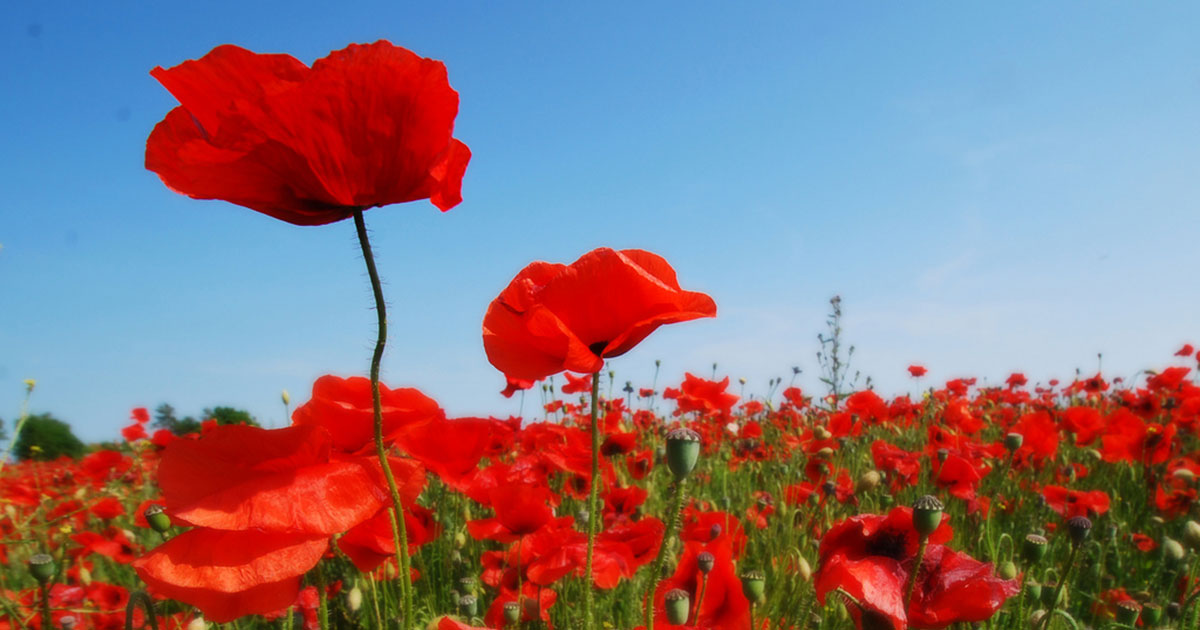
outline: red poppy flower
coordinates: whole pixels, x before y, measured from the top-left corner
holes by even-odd
[[[483,322],[483,342],[490,363],[511,378],[537,379],[566,370],[588,374],[598,372],[605,359],[625,354],[661,325],[715,316],[717,310],[711,298],[702,293],[685,291],[679,287],[674,271],[663,258],[645,251],[601,248],[588,253],[569,265],[535,262],[523,269],[489,307]]]
[[[1189,357],[1194,351],[1194,347],[1190,344],[1184,344],[1175,354],[1175,356]]]
[[[690,373],[685,373],[685,380],[681,385],[677,403],[679,413],[695,412],[727,415],[738,400],[738,396],[725,392],[731,380],[727,377],[719,381],[713,381],[698,377]]]
[[[923,366],[914,364],[907,367],[908,371],[913,378],[919,378],[923,376],[927,373],[927,369]]]
[[[668,591],[678,588],[688,592],[694,608],[699,603],[699,609],[693,611],[697,627],[730,629],[749,627],[749,602],[743,593],[733,560],[733,553],[728,538],[721,537],[710,542],[687,541],[673,575],[660,583],[655,592],[655,606],[656,624],[666,624],[665,595]],[[698,555],[704,551],[713,555],[713,567],[706,576],[698,570]],[[702,581],[704,585],[703,602],[698,601]]]
[[[1094,518],[1107,512],[1110,507],[1110,496],[1102,490],[1084,491],[1071,490],[1064,487],[1049,485],[1043,488],[1042,493],[1048,507],[1065,518],[1080,516]]]
[[[149,554],[132,562],[138,574],[156,594],[189,603],[201,609],[208,621],[227,622],[244,615],[271,612],[291,605],[299,590],[301,576],[318,562],[328,546],[328,536],[297,534],[288,535],[253,530],[235,532],[195,528],[172,538]]]
[[[521,537],[536,531],[553,519],[553,512],[547,503],[552,499],[552,493],[544,486],[519,483],[508,483],[492,488],[489,494],[490,504],[495,513],[495,517],[469,521],[467,525],[469,533],[476,539],[489,539],[507,543],[516,541]]]
[[[315,62],[311,68],[289,55],[255,53],[230,44],[217,47],[202,58],[150,73],[181,102],[157,125],[147,141],[146,167],[159,175],[168,188],[197,199],[222,199],[298,225],[321,225],[350,217],[356,210],[428,198],[445,212],[461,201],[461,182],[471,151],[451,135],[458,108],[458,94],[449,86],[444,65],[382,40],[368,45],[353,44]]]
[[[336,449],[347,453],[374,452],[374,413],[370,380],[364,377],[343,378],[331,375],[320,376],[314,383],[311,399],[296,409],[292,416],[292,425],[321,426],[328,430]],[[384,437],[387,442],[394,439],[396,432],[407,427],[444,418],[438,403],[414,388],[390,389],[381,382],[380,387]]]

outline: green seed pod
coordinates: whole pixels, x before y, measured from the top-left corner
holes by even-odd
[[[151,504],[145,509],[144,514],[146,520],[150,527],[160,534],[168,531],[172,525],[170,517],[165,512],[163,506],[156,504]]]
[[[669,432],[666,439],[667,455],[668,466],[677,481],[685,479],[692,471],[697,464],[700,452],[700,435],[695,431],[685,427],[679,427]]]
[[[1000,577],[1006,580],[1014,579],[1017,576],[1018,572],[1016,565],[1011,561],[1005,561],[1000,564],[998,568],[997,573]]]
[[[935,497],[931,495],[924,495],[916,500],[913,505],[913,526],[921,536],[927,537],[937,530],[943,515],[944,505]]]
[[[755,570],[749,570],[742,573],[741,578],[743,593],[751,603],[756,603],[765,597],[765,576],[761,571]]]
[[[38,553],[30,557],[28,561],[28,569],[31,575],[37,580],[39,584],[44,585],[52,578],[56,571],[56,566],[52,557],[48,554],[42,553]]]
[[[1131,626],[1135,624],[1141,611],[1141,606],[1136,602],[1132,600],[1123,600],[1116,605],[1116,623],[1124,625]]]
[[[458,580],[460,589],[464,594],[471,595],[477,594],[477,590],[478,580],[473,576],[465,576]]]
[[[665,594],[665,611],[669,623],[673,625],[682,625],[686,623],[689,615],[690,607],[690,597],[687,591],[680,589],[672,589]]]
[[[1048,542],[1045,537],[1037,534],[1028,534],[1025,538],[1022,547],[1022,555],[1024,559],[1028,564],[1033,565],[1038,563],[1045,557],[1048,547]]]
[[[521,613],[520,604],[515,601],[505,602],[503,606],[503,615],[506,627],[518,623]]]
[[[1076,516],[1067,520],[1067,529],[1072,541],[1073,545],[1077,546],[1083,543],[1088,537],[1092,528],[1092,521],[1086,517],[1080,516]]]
[[[1049,608],[1055,607],[1059,604],[1065,602],[1067,598],[1067,587],[1064,585],[1061,591],[1058,590],[1058,584],[1055,580],[1047,583],[1043,586],[1041,593],[1041,600],[1044,605]],[[1051,601],[1054,597],[1056,592],[1058,593],[1057,601],[1053,602]]]
[[[468,618],[472,618],[478,615],[478,599],[473,595],[468,594],[459,598],[458,603],[458,607],[461,615]]]
[[[1006,435],[1003,443],[1008,451],[1013,452],[1019,449],[1023,443],[1023,434],[1013,432]]]
[[[1026,582],[1026,593],[1031,600],[1036,601],[1040,601],[1044,589],[1041,584],[1031,578]]]
[[[1166,613],[1168,618],[1173,621],[1178,619],[1181,615],[1182,611],[1181,605],[1177,602],[1170,602],[1166,608]]]
[[[1148,603],[1143,606],[1141,617],[1145,625],[1152,628],[1156,626],[1161,622],[1163,615],[1163,608],[1156,604],[1152,603]]]

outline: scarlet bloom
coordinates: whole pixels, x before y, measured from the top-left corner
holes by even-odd
[[[910,365],[907,369],[912,377],[917,378],[924,376],[927,372],[927,369],[923,366],[913,364],[915,365]]]
[[[311,68],[289,55],[255,53],[233,45],[218,46],[202,58],[150,73],[181,102],[155,128],[147,141],[146,168],[157,173],[169,188],[193,198],[226,200],[297,225],[319,225],[345,219],[358,210],[427,198],[444,212],[461,202],[461,182],[471,152],[451,135],[458,108],[458,94],[449,86],[445,66],[383,40],[367,45],[354,44],[316,61]]]
[[[598,372],[605,359],[625,354],[661,325],[715,316],[717,308],[711,298],[703,293],[684,291],[678,285],[675,272],[663,258],[645,251],[599,248],[584,255],[569,265],[536,261],[522,270],[490,305],[483,321],[483,342],[490,363],[510,378],[538,379],[566,370],[586,374]]]

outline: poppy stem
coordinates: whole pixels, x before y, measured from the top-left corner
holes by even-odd
[[[126,606],[125,614],[126,612],[125,630],[132,630],[134,617],[133,613],[139,604],[144,608],[146,619],[143,623],[143,628],[148,623],[152,630],[157,630],[159,628],[153,601],[145,591],[140,590],[132,592]],[[45,626],[44,627],[49,628],[52,626]]]
[[[646,630],[654,630],[654,602],[655,592],[659,583],[668,544],[673,539],[674,531],[677,527],[682,504],[682,500],[686,490],[686,476],[676,482],[675,492],[670,510],[668,515],[667,526],[653,564],[651,576],[644,595],[645,616],[644,620]]]
[[[701,572],[701,583],[695,607],[691,617],[688,623],[693,626],[698,624],[698,619],[706,590],[707,582],[707,573]]]
[[[41,606],[42,628],[52,629],[54,628],[50,609],[48,584],[44,583],[40,585],[41,597]]]
[[[588,509],[588,538],[585,574],[585,630],[594,629],[594,591],[592,582],[593,576],[593,560],[595,540],[597,529],[597,521],[600,517],[598,510],[600,434],[598,424],[599,409],[598,402],[600,378],[600,370],[592,374],[590,417],[591,447],[592,452],[591,473],[592,477],[589,490]]]
[[[925,554],[928,542],[928,535],[921,534],[919,541],[919,546],[908,581],[905,593],[904,602],[904,611],[907,616],[911,602],[922,561]]]
[[[401,628],[408,628],[412,622],[412,600],[406,526],[401,501],[395,479],[388,461],[387,451],[383,439],[382,409],[379,379],[380,365],[387,338],[386,307],[380,282],[366,228],[362,210],[355,210],[354,215],[355,227],[372,288],[377,314],[377,339],[371,362],[370,375],[374,421],[374,439],[377,453],[393,504],[391,523],[397,560],[401,594],[402,613]]]
[[[1047,613],[1044,617],[1040,626],[1044,629],[1049,627],[1049,622],[1052,615],[1058,607],[1060,597],[1070,575],[1075,562],[1078,550],[1081,545],[1072,543],[1071,550],[1066,565],[1064,566],[1063,573],[1059,580],[1049,604]]]

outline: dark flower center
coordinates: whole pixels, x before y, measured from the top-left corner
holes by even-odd
[[[871,539],[867,541],[866,548],[868,555],[888,557],[900,562],[906,558],[907,538],[903,532],[892,530],[884,530],[875,534]]]
[[[602,357],[602,354],[609,342],[607,341],[600,341],[589,345],[589,350],[598,357]]]

